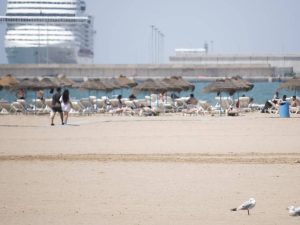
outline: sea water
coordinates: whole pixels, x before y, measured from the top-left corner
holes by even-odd
[[[236,98],[243,95],[248,96],[253,98],[255,103],[260,104],[264,104],[266,100],[271,99],[279,87],[280,82],[254,82],[254,87],[251,91],[235,93],[233,97]],[[118,95],[122,95],[123,98],[128,98],[132,91],[131,89],[118,89],[111,92],[96,91],[92,91],[80,89],[69,88],[70,96],[77,99],[84,98],[91,96],[95,96],[100,99],[102,96],[106,96],[110,98],[114,98]],[[179,93],[175,93],[177,96],[182,97],[189,96],[192,92],[197,99],[208,101],[211,105],[216,103],[215,97],[217,96],[216,93],[204,93],[203,90],[204,87],[210,84],[210,82],[194,82],[195,86],[195,91],[184,91]],[[2,89],[0,92],[0,99],[4,99],[11,102],[16,100],[16,91]],[[284,90],[279,90],[280,97],[285,94],[289,97],[300,93],[295,93],[294,91]],[[28,90],[26,93],[26,101],[30,101],[35,98],[36,92]],[[149,95],[149,92],[141,92],[137,94],[137,98],[144,98],[145,95]],[[45,97],[51,97],[50,90],[44,90]],[[229,96],[225,93],[221,93],[222,96]],[[168,92],[168,96],[172,94],[172,92]]]

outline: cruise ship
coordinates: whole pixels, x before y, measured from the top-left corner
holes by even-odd
[[[86,9],[86,3],[82,0],[7,0],[6,5],[6,16],[0,16],[0,22],[6,23],[5,47],[7,58],[9,64],[88,64],[93,63],[93,37],[94,33],[93,26],[93,17],[85,13]]]

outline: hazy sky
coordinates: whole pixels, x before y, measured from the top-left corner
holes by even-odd
[[[300,33],[299,24],[300,0],[174,0],[86,0],[88,13],[94,16],[95,42],[94,46],[95,58],[94,62],[99,64],[108,63],[150,63],[150,57],[151,25],[155,25],[165,34],[164,43],[164,62],[168,62],[168,56],[174,55],[174,48],[202,48],[205,41],[209,44],[213,43],[213,53],[300,53]],[[3,40],[5,27],[2,23],[0,27],[0,63],[6,63]],[[5,0],[0,0],[0,12],[2,16],[5,12]]]

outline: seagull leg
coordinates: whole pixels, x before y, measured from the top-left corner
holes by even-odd
[[[249,210],[248,208],[247,212],[248,210],[248,215],[250,215]]]

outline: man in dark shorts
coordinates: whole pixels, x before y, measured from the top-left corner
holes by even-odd
[[[60,99],[61,97],[61,89],[59,86],[56,90],[56,92],[52,97],[52,111],[50,116],[51,120],[51,126],[55,125],[54,124],[54,118],[57,111],[60,115],[62,125],[64,125],[63,120],[63,115],[61,105]]]

